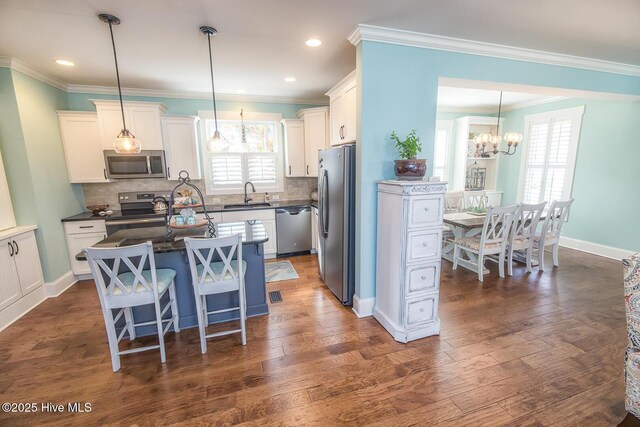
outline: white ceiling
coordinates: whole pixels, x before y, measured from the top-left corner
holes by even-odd
[[[593,58],[640,66],[640,1],[636,0],[539,0],[535,2],[496,0],[319,0],[134,0],[0,0],[0,56],[14,57],[69,84],[111,86],[115,84],[113,60],[107,26],[96,18],[97,13],[110,13],[119,17],[123,23],[114,29],[121,68],[122,86],[132,88],[203,92],[209,91],[206,37],[197,30],[200,25],[212,25],[220,31],[213,41],[217,88],[222,93],[232,93],[242,88],[247,94],[315,99],[322,98],[324,92],[355,68],[355,49],[345,38],[360,23]],[[312,36],[324,41],[321,47],[313,49],[305,46],[304,41]],[[53,63],[57,57],[76,61],[76,67],[68,68]],[[283,78],[291,74],[299,80],[294,83],[284,83]]]

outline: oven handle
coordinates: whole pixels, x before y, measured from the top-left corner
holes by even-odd
[[[148,223],[151,224],[156,223],[160,223],[164,224],[166,219],[162,218],[148,218],[144,219],[126,220],[110,220],[106,222],[106,226],[129,225],[144,224]]]
[[[146,161],[148,173],[150,175],[152,174],[151,165],[151,156],[146,156]]]

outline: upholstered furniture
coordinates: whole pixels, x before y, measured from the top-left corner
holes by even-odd
[[[625,380],[626,384],[625,399],[625,406],[627,411],[640,419],[640,253],[629,257],[623,260],[624,278],[624,293],[625,301],[628,338],[627,351],[625,357]]]
[[[510,230],[519,209],[518,205],[507,207],[491,207],[488,209],[480,236],[466,237],[460,238],[455,240],[455,244],[453,258],[453,269],[456,270],[458,265],[458,260],[462,256],[463,252],[477,255],[477,264],[476,269],[479,281],[483,281],[484,269],[484,256],[497,254],[499,258],[499,273],[500,277],[504,277],[504,266],[506,255],[506,249],[510,234]]]
[[[378,181],[377,228],[376,293],[374,316],[380,323],[397,341],[405,342],[440,333],[440,324],[438,313],[443,215],[445,200],[446,182],[409,181]]]
[[[88,248],[84,249],[96,285],[103,313],[114,372],[120,370],[120,355],[155,349],[160,349],[161,362],[165,364],[166,358],[164,344],[164,336],[172,324],[175,332],[179,332],[179,318],[174,279],[177,271],[170,269],[156,269],[151,241],[141,244],[116,248]],[[130,340],[135,340],[137,326],[156,325],[160,344],[119,351],[118,344],[127,333]],[[155,320],[135,324],[132,308],[151,304],[155,307]],[[125,324],[121,331],[117,334],[116,323],[124,314]],[[160,300],[168,291],[169,297],[165,306],[161,307]],[[170,309],[170,318],[162,318]],[[118,310],[114,318],[113,310]],[[144,268],[148,263],[148,269]]]
[[[559,244],[562,228],[568,217],[570,207],[574,200],[573,198],[567,201],[553,201],[550,206],[547,212],[540,232],[534,238],[534,248],[538,250],[538,266],[540,271],[544,271],[544,248],[551,245],[554,266],[558,266],[559,262],[558,256]]]
[[[185,244],[187,251],[195,298],[201,347],[201,352],[206,354],[207,348],[206,339],[235,333],[241,333],[243,345],[246,345],[246,300],[244,276],[246,269],[246,262],[242,260],[242,237],[240,234],[222,238],[185,238]],[[234,312],[237,311],[240,322],[240,329],[233,329],[206,335],[206,327],[209,323],[210,316],[226,312]],[[222,294],[230,292],[238,292],[238,306],[231,308],[209,311],[207,307],[207,296]]]

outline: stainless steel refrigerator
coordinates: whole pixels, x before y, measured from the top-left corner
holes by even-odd
[[[344,145],[333,149],[321,150],[319,154],[319,160],[318,189],[319,193],[318,208],[318,232],[320,244],[318,250],[319,266],[320,274],[325,284],[344,305],[352,305],[355,285],[355,145]]]

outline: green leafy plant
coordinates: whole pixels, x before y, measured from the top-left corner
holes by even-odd
[[[390,138],[394,142],[395,146],[398,150],[401,158],[404,159],[416,159],[418,154],[422,150],[422,146],[420,143],[420,137],[416,136],[416,131],[414,128],[406,137],[404,140],[400,140],[395,131],[392,132]]]

